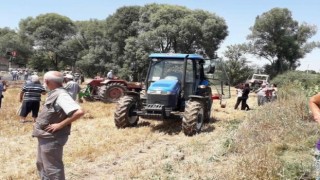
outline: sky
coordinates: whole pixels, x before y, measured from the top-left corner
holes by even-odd
[[[124,6],[137,5],[144,6],[142,5],[153,3],[179,5],[184,6],[190,9],[203,9],[215,14],[225,19],[228,26],[229,36],[223,41],[217,55],[222,56],[222,52],[230,45],[245,43],[247,35],[250,34],[249,28],[254,25],[255,17],[276,7],[283,8],[288,8],[292,13],[293,19],[300,23],[304,22],[311,25],[316,25],[318,28],[318,33],[309,40],[320,41],[320,0],[173,0],[125,0],[39,0],[12,0],[8,1],[0,0],[1,5],[0,16],[0,28],[7,27],[14,29],[18,29],[20,20],[30,16],[35,17],[41,14],[50,13],[57,13],[68,17],[72,20],[82,20],[97,19],[102,20],[115,13],[117,9]],[[320,73],[320,49],[316,49],[300,60],[301,65],[298,70],[314,70]],[[262,65],[269,62],[267,61],[251,57],[249,60],[255,64]]]

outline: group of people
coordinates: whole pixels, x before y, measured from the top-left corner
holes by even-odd
[[[262,84],[260,88],[257,91],[256,89],[257,96],[258,106],[261,106],[265,104],[266,103],[275,101],[277,99],[277,95],[278,91],[277,86],[276,84],[272,84],[270,87],[268,84]]]
[[[38,74],[35,72],[30,71],[32,70],[26,69],[11,69],[10,72],[13,81],[20,80],[28,80],[29,77],[33,74]]]
[[[271,102],[276,100],[277,98],[277,90],[278,92],[277,85],[275,84],[270,85],[272,86],[268,86],[268,84],[262,84],[260,88],[254,92],[257,94],[257,98],[258,106],[261,106],[268,102]],[[234,109],[238,109],[238,107],[240,104],[241,102],[241,110],[250,110],[250,108],[247,102],[251,89],[248,83],[244,84],[240,84],[236,87],[237,99]]]
[[[74,82],[72,76],[70,75],[63,76],[62,72],[54,71],[50,71],[44,74],[44,83],[42,86],[37,75],[31,75],[31,82],[26,82],[22,89],[19,97],[19,101],[22,102],[22,107],[20,112],[21,122],[25,122],[26,117],[32,110],[32,117],[35,122],[32,136],[38,138],[37,157],[36,165],[41,179],[55,179],[64,180],[65,178],[63,160],[63,147],[67,141],[70,133],[71,123],[84,115],[84,112],[76,101],[77,95],[80,90],[78,83]],[[40,113],[39,111],[41,95],[48,94]],[[62,85],[65,81],[65,86]]]
[[[26,119],[27,116],[31,111],[34,123],[36,119],[37,118],[40,106],[41,96],[41,95],[45,95],[46,93],[45,87],[40,83],[39,76],[37,75],[31,75],[29,79],[27,80],[22,88],[20,93],[19,100],[22,104],[21,105],[19,116],[20,114],[20,122],[25,123],[23,122],[27,122]],[[81,101],[80,97],[78,97],[79,93],[81,89],[78,83],[74,81],[74,77],[70,74],[66,74],[64,77],[64,81],[65,85],[64,87],[73,99],[73,100],[77,100],[77,96],[79,101]]]

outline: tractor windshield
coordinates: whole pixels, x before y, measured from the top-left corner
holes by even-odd
[[[183,76],[183,67],[184,61],[180,59],[153,59],[153,60],[148,79],[149,82],[153,82],[162,79],[176,79],[181,81]],[[192,83],[193,78],[192,61],[188,59],[187,67],[187,71],[186,82],[191,81]]]
[[[268,76],[266,75],[260,75],[254,74],[252,78],[252,79],[259,80],[263,80],[267,81],[268,80]]]

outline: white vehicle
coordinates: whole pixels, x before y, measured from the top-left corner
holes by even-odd
[[[268,84],[269,82],[269,75],[265,74],[253,74],[251,79],[249,80],[247,80],[247,84],[248,82],[252,90],[256,90],[257,89],[263,84]]]

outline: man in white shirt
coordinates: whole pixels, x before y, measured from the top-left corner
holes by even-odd
[[[108,80],[109,79],[113,79],[113,70],[110,70],[107,75]]]
[[[74,81],[74,79],[72,75],[68,74],[66,74],[65,77],[66,83],[67,81],[65,88],[71,96],[73,98],[76,102],[77,96],[79,93],[81,89],[78,83]],[[80,101],[80,98],[79,99]]]

